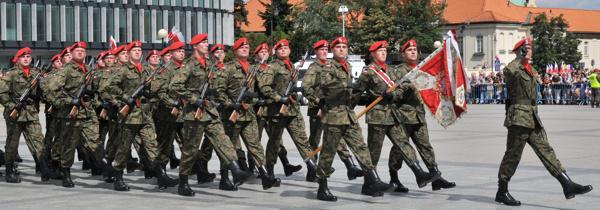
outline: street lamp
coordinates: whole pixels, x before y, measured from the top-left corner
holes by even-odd
[[[348,6],[342,5],[341,5],[338,10],[342,15],[342,36],[345,37],[345,13],[347,13],[349,11],[347,7]]]

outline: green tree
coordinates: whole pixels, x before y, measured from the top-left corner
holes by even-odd
[[[534,39],[533,52],[533,64],[540,73],[544,73],[545,67],[546,65],[555,63],[560,64],[570,64],[577,67],[582,56],[578,49],[580,42],[573,33],[568,32],[568,24],[562,15],[548,19],[548,16],[544,12],[535,18],[533,25],[531,29],[531,34]]]
[[[245,7],[246,5],[243,0],[235,0],[234,3],[234,11],[233,13],[235,22],[234,25],[234,37],[238,38],[243,36],[246,34],[241,31],[241,26],[245,24],[248,24],[248,20],[247,18],[248,12],[246,8]]]
[[[292,12],[292,5],[286,0],[273,0],[268,3],[261,1],[260,2],[266,10],[258,15],[264,20],[263,25],[266,30],[265,33],[270,36],[272,32],[277,31],[281,31],[287,34],[293,30],[293,22],[289,16]]]

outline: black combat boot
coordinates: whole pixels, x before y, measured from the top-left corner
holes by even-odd
[[[562,173],[555,177],[560,183],[563,189],[564,194],[566,199],[570,199],[575,197],[575,195],[584,194],[589,192],[594,188],[590,185],[583,186],[572,181],[568,175],[567,176],[566,172],[562,172]]]
[[[221,170],[220,171],[221,179],[219,185],[219,189],[227,191],[236,191],[238,190],[237,186],[232,183],[229,178],[228,170],[227,169],[223,169]]]
[[[237,161],[239,166],[241,170],[251,172],[249,169],[246,158],[246,154],[245,154],[244,150],[238,149],[240,150],[236,150],[237,156],[238,156],[238,160]]]
[[[74,184],[71,178],[70,172],[70,168],[66,167],[68,168],[62,168],[61,170],[63,178],[62,181],[62,186],[68,188],[73,188],[74,186]]]
[[[123,172],[122,170],[115,172],[115,180],[113,186],[114,186],[114,190],[119,191],[129,191],[129,187],[126,185],[123,179]]]
[[[520,206],[521,204],[521,202],[512,197],[510,193],[508,191],[508,186],[507,188],[508,182],[499,181],[498,186],[499,186],[495,199],[496,202],[502,203],[506,205],[513,206]]]
[[[7,164],[5,167],[6,176],[5,179],[7,183],[20,183],[21,181],[21,180],[17,172],[17,169],[14,163],[12,164]]]
[[[271,177],[275,177],[274,174],[274,165],[272,165],[266,164],[265,167],[267,171],[267,174],[271,176]],[[275,187],[280,187],[281,180],[278,178],[276,178],[276,182],[272,185]]]
[[[279,153],[278,151],[278,156],[280,159],[282,163],[284,170],[285,176],[291,176],[293,173],[298,171],[302,169],[302,166],[300,165],[291,165],[287,157],[287,152],[284,148],[280,148]]]
[[[212,181],[216,178],[216,174],[212,173],[209,173],[207,166],[208,163],[206,161],[202,160],[197,160],[195,164],[195,170],[197,177],[197,181],[199,184],[203,183],[214,182]]]
[[[349,159],[342,159],[342,161],[344,164],[347,170],[347,176],[349,180],[353,180],[357,178],[357,177],[361,177],[365,174],[364,173],[359,167],[354,164],[352,158],[347,158]]]
[[[126,167],[127,173],[132,173],[137,169],[141,166],[140,165],[137,158],[133,158],[132,154],[131,153],[131,149],[128,154],[128,158],[126,162]]]
[[[391,169],[389,170],[391,181],[390,179],[390,184],[395,186],[395,192],[400,192],[405,193],[409,192],[409,189],[402,184],[399,180],[397,172],[397,170]]]
[[[315,182],[317,179],[316,172],[317,174],[317,167],[315,163],[312,159],[308,159],[306,162],[307,168],[306,181],[309,182]]]
[[[329,189],[327,183],[327,179],[323,178],[318,179],[318,181],[319,185],[317,195],[317,199],[325,201],[337,201],[337,197],[332,194]]]
[[[43,157],[39,160],[38,159],[38,164],[40,169],[41,175],[41,180],[44,182],[50,180],[51,178],[55,178],[58,177],[55,172],[49,168],[46,160],[45,157],[41,156]]]
[[[245,171],[241,170],[236,161],[232,161],[229,165],[228,167],[231,172],[232,172],[233,180],[235,185],[238,186],[242,184],[249,178],[252,174]]]
[[[178,159],[175,153],[175,150],[173,149],[172,148],[169,162],[170,166],[170,169],[174,169],[178,167],[180,164],[180,159]]]
[[[374,197],[383,196],[383,192],[393,187],[392,185],[382,182],[377,173],[375,170],[370,170],[365,173],[364,180],[364,184],[363,184],[361,193],[364,195],[369,195]]]
[[[15,162],[20,163],[24,162],[23,161],[23,160],[18,152],[17,152],[15,160]]]
[[[190,187],[188,183],[188,175],[184,175],[180,174],[179,177],[179,183],[178,190],[178,194],[184,196],[194,196],[195,194],[195,193]]]
[[[258,166],[259,175],[260,173],[263,189],[264,190],[266,190],[272,187],[277,183],[279,182],[280,184],[280,180],[277,179],[279,178],[275,178],[275,177],[268,174],[265,167],[263,166],[259,167]]]
[[[168,187],[173,187],[177,186],[179,180],[173,179],[167,174],[165,169],[164,169],[158,161],[155,161],[150,164],[156,176],[157,180],[157,184],[160,190],[161,189],[165,189]]]
[[[117,172],[113,167],[112,172],[112,174],[108,173],[103,173],[103,181],[107,183],[111,183],[115,182],[115,179]],[[111,167],[112,169],[112,161],[108,161],[107,163],[107,167]]]
[[[256,163],[254,159],[251,155],[251,153],[248,153],[247,156],[248,164],[248,168],[250,173],[255,174],[256,168],[257,168]],[[261,177],[260,176],[260,172],[258,176],[257,178]]]
[[[442,189],[454,188],[456,186],[455,182],[450,182],[446,180],[441,176],[441,173],[436,165],[433,167],[429,168],[429,172],[432,173],[439,173],[440,175],[439,179],[436,180],[432,182],[432,190],[435,191]]]
[[[62,180],[62,174],[60,169],[61,169],[60,161],[58,160],[52,160],[51,163],[51,169],[56,176],[56,177],[51,178],[57,180]]]
[[[440,175],[438,171],[438,173],[434,173],[430,172],[430,173],[424,171],[420,166],[418,162],[409,165],[415,176],[417,184],[418,184],[419,188],[423,188],[424,187],[429,183],[439,179]]]

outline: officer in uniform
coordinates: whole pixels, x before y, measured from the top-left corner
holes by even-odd
[[[170,106],[177,110],[181,110],[181,117],[184,121],[182,131],[182,143],[183,141],[182,159],[179,176],[180,180],[178,191],[179,194],[185,196],[194,196],[195,192],[189,187],[188,178],[196,161],[202,138],[205,134],[210,141],[217,153],[221,155],[222,160],[227,167],[233,174],[234,183],[238,185],[244,182],[251,174],[241,170],[237,162],[237,156],[233,145],[225,133],[218,113],[213,102],[208,99],[201,88],[206,87],[210,88],[210,83],[214,76],[209,71],[209,65],[215,65],[206,61],[206,56],[209,52],[208,47],[208,34],[198,34],[192,38],[190,43],[193,47],[194,51],[194,55],[177,73],[171,80],[169,92],[177,97],[170,100]],[[223,173],[221,179],[228,177],[228,173]],[[227,168],[221,168],[223,171]]]
[[[320,92],[319,88],[322,69],[331,67],[331,62],[326,58],[329,51],[329,43],[325,40],[320,40],[311,47],[315,50],[315,53],[317,58],[314,63],[310,64],[303,78],[304,95],[309,101],[307,114],[309,117],[310,128],[309,141],[311,148],[313,151],[317,149],[321,141],[322,131],[322,125],[321,120],[322,114],[322,105],[320,99]],[[353,180],[357,177],[363,177],[363,171],[354,164],[352,157],[346,145],[345,141],[341,141],[337,151],[337,153],[347,169],[347,176],[349,180]]]
[[[508,183],[518,167],[525,144],[529,144],[548,171],[553,176],[559,181],[563,188],[563,192],[566,199],[570,199],[579,194],[583,194],[592,191],[592,185],[582,186],[572,181],[566,173],[556,155],[553,149],[549,144],[544,127],[539,116],[536,102],[538,82],[536,78],[537,72],[529,63],[532,57],[532,42],[529,37],[520,41],[514,46],[513,52],[518,56],[503,69],[507,90],[506,116],[504,125],[508,130],[506,150],[499,169],[498,176],[498,183],[499,187],[494,201],[512,206],[518,206],[522,203],[511,196],[508,190]]]
[[[324,105],[324,115],[322,119],[324,134],[322,150],[319,158],[317,172],[319,187],[317,193],[317,199],[327,201],[337,201],[337,197],[330,193],[327,183],[327,178],[333,173],[331,166],[341,139],[345,141],[355,154],[361,165],[364,172],[364,182],[361,193],[366,195],[377,196],[382,196],[384,192],[392,186],[382,182],[379,178],[371,161],[371,158],[366,144],[364,143],[360,127],[353,109],[356,96],[360,94],[353,92],[353,87],[351,73],[351,65],[345,60],[348,53],[348,43],[345,37],[339,37],[334,40],[331,45],[334,57],[330,67],[323,68],[321,73],[322,77],[320,84],[321,97],[320,99]]]

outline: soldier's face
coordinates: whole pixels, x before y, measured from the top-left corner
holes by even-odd
[[[72,53],[73,58],[72,59],[78,62],[82,62],[85,58],[87,54],[86,53],[86,49],[82,48],[76,48],[74,49],[73,49],[71,53]]]
[[[209,47],[208,40],[205,40],[195,45],[194,46],[195,51],[204,55],[208,54],[209,52],[208,45]]]
[[[72,56],[70,52],[66,52],[63,56],[62,58],[62,62],[64,63],[68,63],[72,60]]]
[[[163,56],[163,62],[165,63],[169,63],[171,61],[172,55],[170,52],[169,53],[165,53]]]
[[[185,50],[183,49],[179,49],[171,51],[172,59],[173,59],[179,62],[183,61],[185,58]]]
[[[379,48],[379,49],[371,53],[371,54],[375,61],[381,62],[385,62],[387,57],[387,49],[385,48]]]
[[[269,59],[270,54],[268,49],[261,49],[258,53],[259,62],[264,59],[265,61]]]
[[[62,68],[62,64],[63,65],[61,60],[59,59],[58,59],[54,61],[53,60],[52,67],[58,69]]]
[[[223,62],[225,58],[225,51],[223,50],[216,50],[213,54],[215,57],[219,62]]]
[[[328,51],[328,47],[321,47],[316,50],[316,53],[317,59],[322,60],[326,60],[327,58]]]
[[[141,60],[142,56],[142,49],[139,47],[135,47],[129,50],[129,55],[131,60],[137,62]]]
[[[127,52],[128,51],[122,51],[118,54],[118,58],[119,62],[124,63],[125,63],[129,61],[129,56]]]
[[[108,55],[103,58],[103,59],[106,65],[108,66],[112,66],[116,61],[115,56],[113,55]]]
[[[418,52],[417,47],[408,47],[402,54],[402,55],[404,59],[407,63],[411,63],[412,64],[417,62],[418,56]]]
[[[236,57],[241,58],[248,58],[249,56],[249,45],[243,45],[241,46],[237,49],[235,51]]]
[[[160,56],[156,55],[153,55],[149,57],[148,62],[152,65],[159,65],[160,61]]]
[[[341,43],[336,45],[333,47],[333,56],[336,58],[340,58],[342,59],[347,57],[348,53],[348,46],[345,44]]]
[[[21,56],[17,59],[19,61],[17,61],[19,65],[25,67],[25,66],[29,66],[31,64],[32,60],[31,56],[30,54],[26,54]]]
[[[97,59],[97,63],[99,67],[106,67],[106,65],[102,59],[98,60]]]
[[[282,58],[286,58],[290,56],[291,51],[289,47],[290,46],[283,46],[278,49],[277,50],[276,52],[278,57]]]

